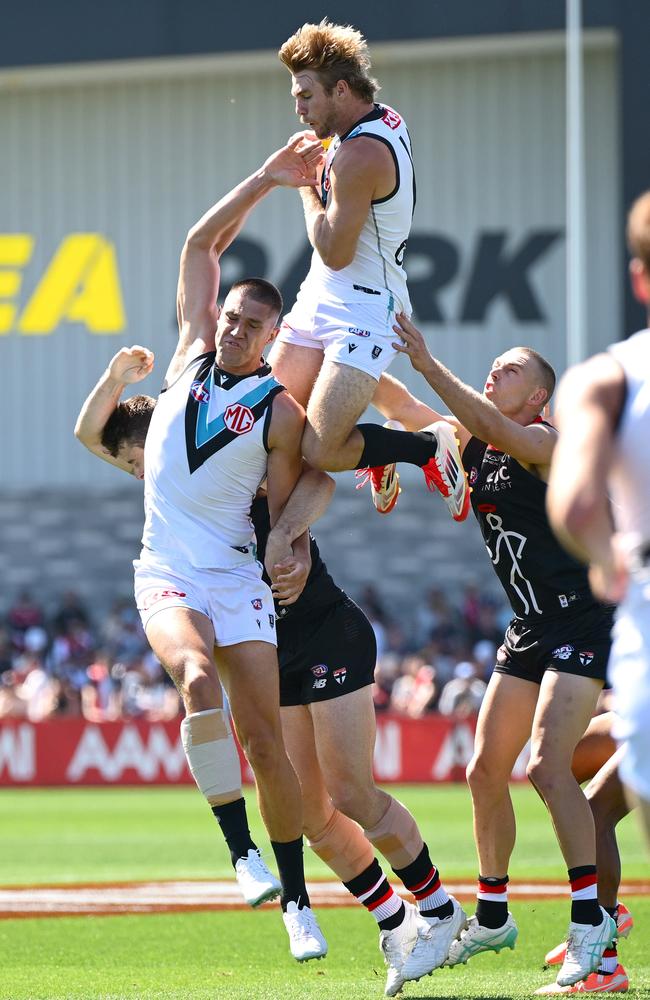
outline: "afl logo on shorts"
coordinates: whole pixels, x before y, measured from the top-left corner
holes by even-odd
[[[256,599],[251,599],[251,603],[253,607],[256,611],[260,611],[263,606],[263,602],[261,598],[254,598]]]
[[[551,655],[555,659],[568,660],[575,651],[572,645],[567,644],[559,647],[554,650]]]
[[[194,399],[201,403],[206,403],[210,400],[210,395],[209,391],[205,389],[203,382],[198,380],[192,383],[190,391]]]
[[[236,434],[244,434],[250,432],[254,425],[255,419],[253,414],[250,408],[240,403],[229,405],[224,412],[224,422],[227,428],[232,432]]]

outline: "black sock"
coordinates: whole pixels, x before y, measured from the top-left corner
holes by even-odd
[[[242,797],[235,801],[212,807],[212,811],[220,826],[230,852],[233,868],[238,859],[246,857],[249,850],[257,850],[256,846],[251,837],[248,825],[245,802],[244,798]]]
[[[427,845],[425,843],[420,853],[415,860],[403,868],[393,870],[404,885],[414,896],[421,914],[427,917],[436,917],[443,920],[453,914],[453,904],[442,887],[438,870],[432,863]]]
[[[364,438],[364,448],[357,469],[372,468],[396,462],[403,462],[423,467],[436,454],[437,440],[431,432],[422,431],[416,432],[399,431],[373,424],[358,424],[357,428]]]
[[[392,930],[403,922],[405,914],[404,904],[391,887],[386,878],[378,862],[375,858],[372,863],[362,872],[349,881],[343,883],[350,893],[354,895],[368,910],[376,918],[380,930]]]
[[[572,898],[571,905],[571,922],[596,926],[602,922],[603,918],[596,894],[597,880],[597,870],[595,865],[578,866],[568,870],[568,875],[571,886],[572,896],[578,892],[584,893],[589,891],[592,895],[588,898]]]
[[[479,874],[479,884],[478,891],[480,895],[477,899],[476,916],[478,923],[482,926],[495,929],[501,927],[506,923],[508,916],[507,887],[509,880],[508,876],[500,878],[494,877],[485,877]],[[506,893],[506,901],[501,901],[481,897],[502,895]]]
[[[303,860],[303,840],[302,836],[293,841],[287,842],[270,842],[275,856],[282,888],[281,902],[282,910],[286,912],[287,904],[291,901],[295,902],[301,909],[311,906],[305,883]]]

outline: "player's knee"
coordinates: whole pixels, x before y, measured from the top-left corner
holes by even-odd
[[[560,786],[562,776],[556,762],[549,759],[540,754],[533,754],[527,766],[526,773],[529,780],[545,799],[553,794]]]
[[[280,735],[272,726],[239,724],[237,733],[245,755],[256,775],[272,773],[276,770],[284,754],[284,750]]]
[[[334,458],[330,447],[324,441],[312,434],[306,434],[303,438],[302,450],[304,458],[309,465],[321,471],[338,471],[335,466]]]
[[[328,784],[328,788],[333,805],[341,813],[364,826],[367,822],[368,816],[368,800],[374,798],[375,787],[371,784],[367,787],[361,787],[357,784],[343,781]]]
[[[501,788],[508,779],[503,777],[498,769],[486,754],[475,754],[470,761],[466,770],[466,779],[473,795],[485,794],[497,788]]]
[[[222,707],[222,698],[221,689],[215,669],[207,658],[197,658],[184,662],[182,670],[181,694],[187,713],[194,713]]]

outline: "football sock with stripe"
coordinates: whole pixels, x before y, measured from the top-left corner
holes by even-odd
[[[476,916],[478,923],[482,926],[495,929],[503,926],[508,918],[508,894],[507,887],[509,880],[509,876],[497,877],[479,875],[478,882]]]
[[[568,876],[571,887],[571,921],[576,923],[597,925],[601,923],[603,918],[597,897],[597,870],[595,865],[586,865],[572,868],[568,870]]]
[[[370,424],[358,424],[357,428],[364,438],[364,448],[356,469],[372,468],[398,462],[403,462],[421,467],[427,464],[429,460],[435,456],[437,449],[437,440],[431,432],[412,432],[396,430],[369,423]]]
[[[400,869],[392,869],[405,886],[415,896],[418,908],[422,914],[428,917],[436,917],[444,919],[453,913],[453,905],[441,883],[438,869],[432,864],[426,843],[417,858],[410,864]]]
[[[405,914],[405,908],[403,902],[390,885],[377,860],[373,859],[372,863],[362,872],[357,876],[349,881],[343,883],[350,893],[356,897],[359,901],[373,916],[382,930],[392,930],[403,922]]]

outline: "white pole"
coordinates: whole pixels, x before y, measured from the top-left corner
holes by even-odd
[[[575,364],[587,356],[587,335],[585,253],[585,188],[584,155],[583,65],[582,52],[582,0],[566,0],[566,209],[567,265],[566,293],[567,301],[566,321],[567,329],[567,365]]]

